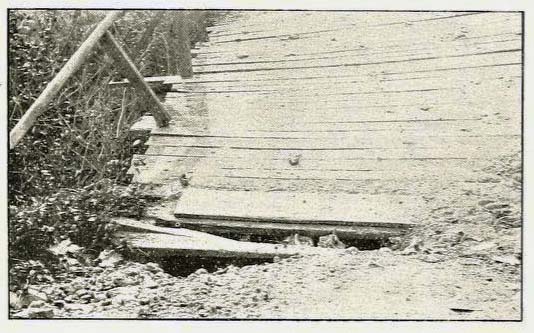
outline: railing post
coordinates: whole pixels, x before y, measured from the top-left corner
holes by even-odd
[[[39,116],[43,113],[54,96],[58,93],[68,80],[81,66],[89,56],[100,39],[112,25],[114,21],[122,15],[122,11],[112,11],[101,21],[95,29],[71,57],[59,72],[34,102],[11,131],[9,137],[10,149],[13,149],[33,125]]]
[[[161,127],[167,126],[171,118],[169,114],[159,100],[153,91],[146,82],[129,57],[112,34],[108,30],[105,34],[105,38],[106,50],[120,68],[122,73],[129,81],[132,86],[139,92],[144,95],[144,98],[148,105],[152,104],[153,108],[148,109],[153,115],[158,126]]]

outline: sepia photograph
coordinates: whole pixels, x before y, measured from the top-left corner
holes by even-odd
[[[451,321],[523,321],[523,129],[524,11],[490,10],[292,10],[213,8],[198,9],[8,8],[6,12],[7,99],[5,107],[7,149],[8,301],[9,320],[49,319],[236,320]]]

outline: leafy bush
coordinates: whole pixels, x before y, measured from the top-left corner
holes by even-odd
[[[104,178],[107,158],[121,158],[125,138],[114,139],[114,125],[121,104],[116,92],[105,88],[112,74],[109,63],[102,61],[102,57],[95,53],[80,72],[72,78],[20,144],[9,155],[9,192],[11,205],[26,201],[31,198],[53,193],[59,187],[74,187]],[[17,121],[30,106],[47,84],[56,74],[102,16],[91,12],[81,14],[76,11],[39,11],[35,12],[15,11],[9,15],[10,44],[9,53],[9,128],[13,127]]]
[[[144,111],[131,88],[111,89],[108,85],[111,79],[120,77],[109,57],[97,48],[79,71],[66,84],[17,147],[9,152],[8,168],[9,214],[9,259],[17,272],[35,271],[40,264],[36,260],[46,262],[50,259],[46,250],[51,244],[68,239],[90,251],[97,251],[110,245],[113,228],[109,221],[111,215],[139,216],[145,207],[144,201],[134,189],[123,191],[128,179],[126,174],[132,154],[141,149],[131,147],[127,129]],[[9,12],[9,57],[8,122],[9,130],[13,127],[88,35],[107,13],[102,11],[56,10],[14,10]],[[114,25],[113,32],[139,67],[144,76],[165,75],[169,70],[169,53],[160,52],[170,41],[165,39],[165,32],[171,19],[179,12],[166,12],[157,25],[153,20],[159,13],[151,11],[130,11]],[[204,25],[207,21],[205,13],[191,12],[184,17],[190,26],[192,43],[204,37]],[[124,120],[119,121],[122,112]]]
[[[9,153],[9,200],[12,206],[27,201],[33,197],[47,195],[56,191],[58,187],[77,187],[86,185],[104,178],[111,178],[120,183],[125,183],[129,160],[132,154],[126,129],[145,111],[136,98],[137,94],[129,89],[120,90],[107,88],[110,79],[120,77],[111,61],[102,50],[96,49],[79,72],[71,79],[19,145]],[[9,12],[9,129],[13,128],[16,123],[106,13],[102,11],[44,10],[31,11],[18,10]],[[165,40],[169,22],[180,12],[128,11],[126,15],[114,25],[114,33],[140,68],[144,76],[165,75],[168,71],[170,54],[163,52],[171,41]],[[189,12],[185,15],[193,43],[206,36],[202,34],[206,18],[202,12]],[[109,160],[118,160],[120,167],[114,166],[110,169]],[[153,20],[163,14],[155,26]],[[121,111],[126,116],[119,122]]]
[[[146,206],[145,200],[136,194],[135,187],[125,187],[114,186],[108,182],[104,182],[97,187],[62,190],[50,196],[34,200],[33,202],[23,206],[10,206],[11,226],[9,233],[9,238],[11,250],[22,258],[32,258],[39,259],[41,254],[46,258],[46,249],[55,243],[68,239],[79,245],[92,250],[100,250],[110,245],[111,236],[114,230],[113,225],[109,223],[112,216],[117,215],[136,217],[142,215]]]

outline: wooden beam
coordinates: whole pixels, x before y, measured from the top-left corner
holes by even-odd
[[[316,237],[322,236],[334,233],[344,240],[379,239],[385,239],[390,237],[401,236],[410,230],[406,228],[396,228],[380,226],[367,226],[355,225],[351,226],[333,225],[328,225],[316,223],[286,223],[267,221],[248,221],[228,220],[176,218],[173,214],[172,208],[175,200],[170,200],[161,203],[149,208],[146,214],[147,218],[156,219],[177,223],[186,228],[210,233],[218,235],[223,234],[234,234],[255,235],[271,237],[283,237],[297,233],[301,235]]]
[[[299,254],[323,253],[325,249],[310,247],[305,247],[277,244],[261,243],[238,241],[197,231],[180,228],[167,228],[154,226],[148,223],[128,218],[120,217],[112,220],[117,224],[122,227],[123,231],[118,231],[115,235],[120,238],[125,239],[130,246],[149,252],[153,256],[169,256],[178,255],[208,257],[239,258],[272,258],[276,256],[283,257]]]
[[[419,214],[424,208],[424,201],[416,196],[402,195],[368,195],[355,194],[275,191],[270,192],[254,191],[235,191],[191,188],[185,189],[176,205],[175,214],[176,218],[225,220],[251,222],[301,223],[340,226],[357,226],[368,227],[373,226],[397,228],[409,228],[413,226]]]
[[[59,92],[69,79],[81,66],[87,59],[98,43],[100,39],[112,25],[114,21],[122,15],[122,11],[112,11],[103,19],[89,36],[80,46],[50,83],[46,87],[44,91],[39,96],[26,112],[13,129],[11,130],[9,139],[10,143],[10,149],[14,148],[27,132],[34,124],[38,117],[46,110],[48,105],[55,95]]]
[[[145,78],[145,80],[150,87],[156,94],[160,93],[164,93],[168,92],[172,90],[172,84],[166,84],[162,82],[164,81],[150,81]],[[119,81],[112,81],[107,84],[112,88],[124,87],[128,87],[130,86],[130,82],[126,79]]]
[[[211,242],[203,242],[198,240],[166,234],[154,233],[118,232],[116,236],[126,240],[130,247],[139,249],[151,256],[157,257],[176,256],[199,257],[236,258],[267,259],[277,257],[286,257],[302,253],[318,253],[321,249],[317,248],[301,249],[286,248],[282,245],[234,241],[227,239],[227,243],[212,244]]]
[[[154,117],[158,126],[161,127],[167,126],[171,118],[158,98],[137,69],[130,58],[120,45],[113,35],[109,31],[105,33],[106,50],[115,61],[117,63],[123,74],[137,91],[143,95],[147,104],[152,106],[150,110]]]

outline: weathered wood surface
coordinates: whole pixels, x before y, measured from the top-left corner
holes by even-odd
[[[315,223],[337,225],[366,225],[373,226],[406,227],[413,225],[420,214],[423,201],[415,196],[387,195],[369,195],[310,193],[296,192],[277,192],[219,191],[191,188],[184,191],[176,206],[175,214],[178,218],[182,217],[191,218],[207,218],[225,220],[260,221],[269,221],[286,223]]]
[[[354,239],[358,240],[365,239],[384,239],[405,234],[409,229],[401,227],[393,227],[385,225],[371,226],[373,225],[346,225],[324,224],[317,221],[309,223],[299,222],[297,223],[265,221],[261,220],[252,222],[250,221],[203,218],[186,218],[182,217],[178,218],[174,215],[174,211],[176,204],[176,200],[167,200],[155,206],[149,208],[147,214],[147,218],[160,220],[175,223],[179,223],[180,226],[190,229],[217,234],[230,235],[256,235],[279,238],[294,234],[307,235],[317,237],[334,233],[343,239],[350,240]]]
[[[155,256],[174,256],[178,255],[191,256],[232,258],[232,257],[245,258],[259,258],[263,259],[276,257],[285,257],[297,254],[310,253],[320,253],[322,249],[285,245],[237,241],[197,231],[180,228],[166,228],[154,226],[148,223],[140,222],[136,220],[124,218],[117,218],[113,221],[123,228],[123,230],[116,232],[117,237],[124,239],[131,246]]]
[[[167,128],[155,128],[153,119],[145,117],[135,126],[152,131],[145,156],[138,156],[130,171],[136,182],[146,184],[154,194],[169,195],[184,192],[179,176],[185,173],[192,175],[189,188],[219,191],[279,191],[293,193],[323,193],[325,197],[343,193],[384,196],[407,195],[421,196],[438,192],[449,184],[478,183],[477,170],[490,161],[521,149],[521,75],[522,68],[521,15],[517,13],[367,12],[257,12],[238,11],[223,16],[210,30],[209,41],[198,45],[193,63],[195,75],[187,80],[174,77],[158,78],[174,86],[163,101],[173,118]],[[206,230],[254,230],[250,222],[200,218],[195,222]],[[287,224],[262,221],[263,227],[284,230]],[[298,165],[290,165],[289,159],[300,156]],[[384,204],[382,213],[385,218],[389,211]],[[195,220],[188,218],[185,223],[194,224]],[[305,225],[312,231],[313,223]]]

